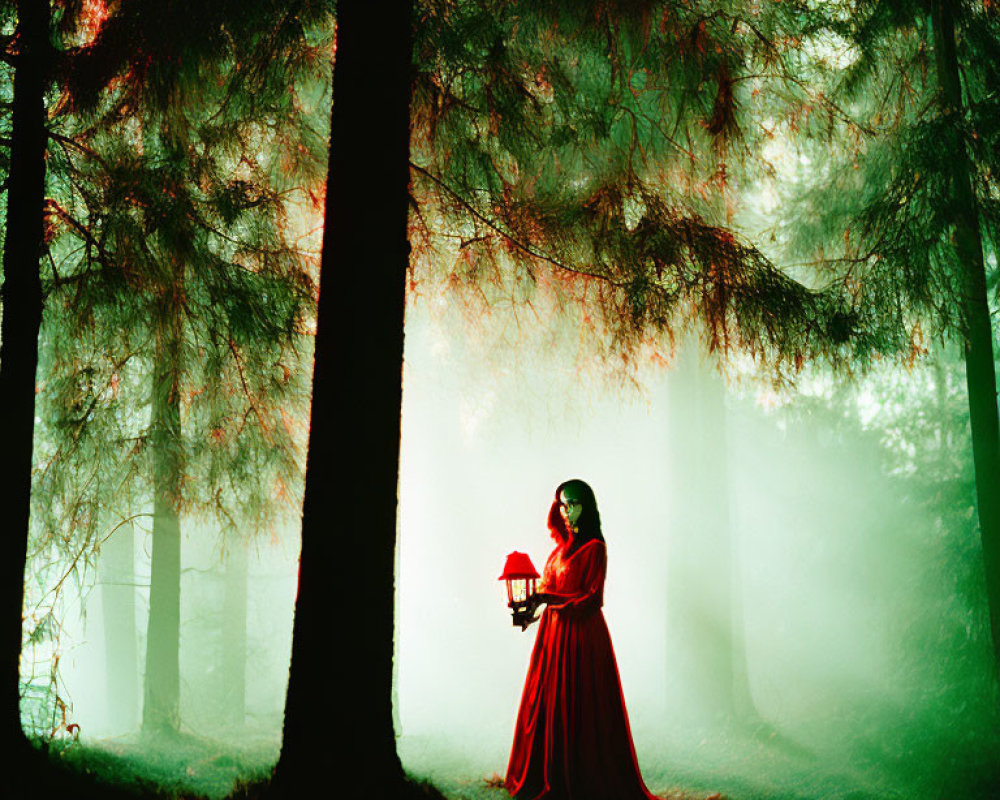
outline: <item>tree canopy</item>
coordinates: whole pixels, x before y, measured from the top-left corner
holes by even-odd
[[[642,342],[665,339],[672,348],[676,332],[699,320],[712,350],[749,355],[778,383],[791,380],[806,361],[822,361],[840,368],[856,356],[847,319],[850,301],[841,284],[794,278],[735,226],[732,213],[741,181],[764,171],[754,153],[769,133],[761,117],[762,106],[789,105],[823,101],[792,70],[792,11],[741,3],[577,4],[427,3],[417,30],[412,162],[415,203],[411,233],[420,252],[441,265],[448,283],[522,301],[540,288],[567,302],[582,303],[614,352],[629,354]]]

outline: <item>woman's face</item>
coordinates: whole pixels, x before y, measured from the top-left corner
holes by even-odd
[[[570,527],[574,528],[582,512],[582,506],[580,498],[572,489],[561,491],[559,497],[560,507],[559,505],[560,514]]]

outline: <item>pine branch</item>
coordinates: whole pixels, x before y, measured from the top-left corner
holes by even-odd
[[[83,144],[76,139],[59,133],[54,130],[49,129],[47,133],[48,137],[60,143],[64,148],[69,147],[77,150],[83,153],[101,165],[106,171],[110,170],[109,164],[99,153],[92,148]]]
[[[110,269],[112,264],[111,259],[102,246],[93,236],[89,228],[73,216],[57,201],[51,197],[46,199],[46,209],[72,227],[88,244],[97,250],[99,263],[106,269]]]
[[[458,192],[450,187],[445,182],[411,160],[409,167],[427,178],[444,191],[464,208],[475,218],[499,235],[515,248],[531,258],[548,264],[565,273],[593,278],[607,283],[618,288],[622,288],[624,284],[615,281],[608,275],[585,270],[562,262],[554,257],[539,251],[530,245],[524,242],[502,227],[501,224],[491,219],[476,208]]]

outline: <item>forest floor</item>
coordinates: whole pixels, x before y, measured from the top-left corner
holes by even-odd
[[[862,791],[856,778],[826,774],[814,764],[810,770],[808,754],[792,752],[783,753],[772,743],[706,740],[690,749],[675,745],[651,752],[648,747],[639,753],[643,776],[649,790],[664,800],[903,800],[905,796],[894,791]],[[403,737],[399,748],[404,765],[414,778],[432,783],[450,800],[504,800],[509,796],[503,786],[503,762],[499,772],[490,770],[474,745],[462,746],[449,745],[426,737]]]
[[[812,747],[807,737],[795,740],[764,724],[751,729],[721,730],[654,741],[649,736],[637,737],[644,744],[637,754],[647,788],[663,800],[943,800],[1000,800],[1000,768],[995,755],[973,755],[959,762],[947,753],[902,753],[869,743],[862,745],[846,736],[835,742],[818,740]],[[444,743],[431,737],[402,737],[399,748],[403,764],[413,778],[432,783],[450,800],[508,800],[502,781],[506,753],[493,753],[487,761],[473,741]]]
[[[1000,796],[1000,768],[994,758],[970,760],[947,769],[931,763],[919,763],[882,751],[815,749],[766,728],[751,733],[726,731],[651,744],[648,736],[638,754],[647,787],[663,800],[936,800],[958,798],[965,800],[997,800]],[[49,755],[114,787],[165,800],[221,800],[254,795],[246,788],[267,781],[277,759],[280,744],[270,736],[235,747],[236,731],[231,736],[215,738],[183,734],[168,742],[152,743],[137,736],[104,740],[51,742]],[[471,737],[452,742],[429,736],[402,736],[398,746],[403,766],[414,780],[430,783],[449,800],[508,800],[501,778],[507,753],[499,744],[491,748]]]
[[[246,785],[268,779],[277,760],[279,743],[264,739],[237,747],[227,740],[185,734],[181,734],[167,740],[151,741],[136,735],[103,740],[73,742],[68,739],[50,744],[50,756],[115,787],[162,798],[175,798],[179,800],[221,800],[232,795]]]

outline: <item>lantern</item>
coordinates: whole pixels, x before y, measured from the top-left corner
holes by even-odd
[[[527,626],[530,614],[529,607],[529,600],[536,593],[537,581],[539,575],[527,554],[516,551],[508,554],[503,572],[499,579],[506,581],[508,600],[508,607],[512,609],[513,624],[521,626],[522,630]]]

